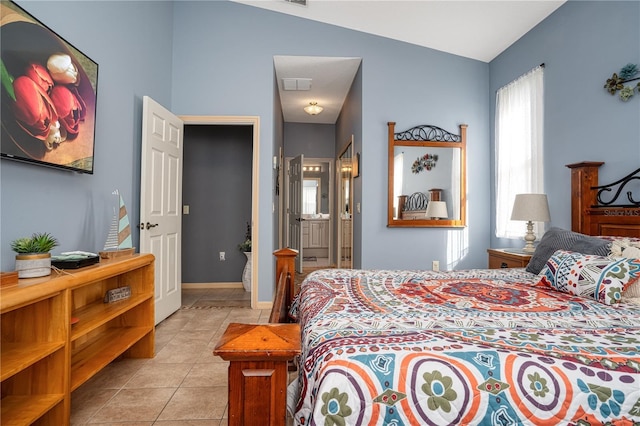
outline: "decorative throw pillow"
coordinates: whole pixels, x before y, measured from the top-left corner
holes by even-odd
[[[564,250],[593,255],[606,256],[609,254],[610,240],[590,236],[558,228],[550,228],[543,236],[526,268],[527,271],[537,275],[544,268],[546,263],[556,250]]]
[[[624,290],[640,278],[640,259],[618,258],[614,259],[595,255],[586,255],[579,253],[562,250],[558,250],[550,258],[540,273],[542,284],[552,287],[560,291],[585,297],[590,297],[602,303],[609,305],[621,302]]]
[[[636,280],[625,289],[622,296],[622,301],[629,301],[629,299],[638,299],[639,301],[636,303],[640,303],[640,284],[640,280]],[[622,248],[622,257],[634,259],[640,259],[640,248],[633,246],[627,246]]]
[[[633,246],[627,246],[629,247],[624,247],[622,251],[621,257],[628,258],[636,259],[640,258],[640,248]]]
[[[581,253],[570,252],[563,250],[557,250],[548,260],[542,269],[539,274],[542,283],[559,291],[571,294],[588,297],[592,297],[594,293],[594,288],[588,289],[584,289],[578,288],[578,283],[583,265]]]
[[[618,257],[637,258],[639,257],[637,253],[640,253],[640,239],[631,237],[627,238],[613,237],[598,237],[601,238],[605,238],[611,241],[610,256]]]

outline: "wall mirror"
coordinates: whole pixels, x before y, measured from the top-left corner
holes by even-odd
[[[338,227],[338,245],[337,268],[352,268],[352,249],[353,245],[352,224],[352,214],[353,194],[352,190],[353,182],[353,134],[347,145],[338,158],[337,165],[338,212],[339,216]]]
[[[303,182],[302,195],[303,199],[302,212],[303,218],[307,219],[312,218],[329,218],[330,210],[330,199],[329,195],[330,189],[330,177],[331,169],[329,161],[321,161],[317,159],[305,159],[303,167]]]
[[[408,130],[395,133],[395,122],[388,122],[388,129],[388,227],[466,227],[466,135],[467,125],[459,125],[459,134],[454,134],[435,126],[429,125],[416,126]]]

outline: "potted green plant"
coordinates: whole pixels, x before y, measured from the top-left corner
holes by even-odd
[[[242,243],[238,245],[238,249],[242,252],[251,252],[251,227],[248,221],[245,235],[245,239]]]
[[[11,242],[11,249],[17,253],[16,258],[16,268],[19,278],[29,278],[45,276],[51,274],[51,250],[58,245],[57,239],[48,233],[35,233],[30,237],[25,237],[16,239]]]
[[[247,259],[247,261],[243,270],[242,279],[243,286],[246,291],[251,291],[251,279],[252,257],[251,225],[248,221],[245,235],[245,239],[242,243],[238,245],[238,249],[243,252]]]

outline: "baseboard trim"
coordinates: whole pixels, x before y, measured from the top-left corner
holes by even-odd
[[[253,309],[266,310],[271,310],[273,306],[273,302],[262,302],[258,301],[255,308]]]
[[[228,289],[243,288],[242,282],[209,282],[207,283],[182,283],[182,288],[185,289]]]

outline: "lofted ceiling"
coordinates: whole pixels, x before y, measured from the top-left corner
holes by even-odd
[[[489,62],[561,6],[565,0],[398,0],[306,0],[306,5],[283,0],[232,0],[240,3],[389,38],[485,62]],[[278,81],[285,121],[321,123],[334,123],[344,100],[353,79],[353,67],[355,58],[308,58],[307,66],[301,61],[282,56],[273,59]],[[283,91],[281,78],[286,76],[296,78],[312,78],[312,86],[310,90],[287,93]],[[328,106],[322,113],[312,116],[300,112],[311,100]],[[330,64],[322,74],[314,72],[315,67],[326,64]],[[335,83],[344,89],[328,90]]]

